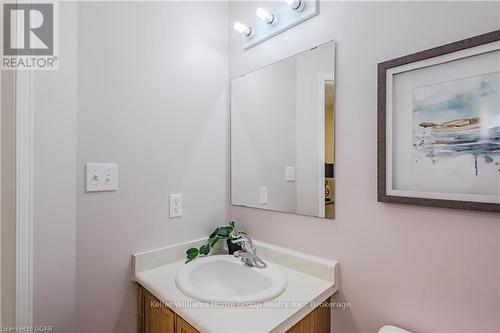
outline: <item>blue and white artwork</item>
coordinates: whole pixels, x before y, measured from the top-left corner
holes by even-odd
[[[413,93],[413,171],[447,175],[500,176],[500,72],[494,72],[447,82],[414,88]]]

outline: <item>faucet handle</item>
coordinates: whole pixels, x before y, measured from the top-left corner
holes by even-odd
[[[249,237],[245,235],[246,236],[240,236],[237,238],[232,240],[231,239],[232,243],[237,244],[245,242],[251,243],[251,239]]]
[[[245,252],[250,252],[254,254],[255,254],[255,248],[251,238],[245,235],[246,236],[242,236],[231,241],[235,244],[240,244],[242,248]]]
[[[259,268],[266,268],[267,264],[256,255],[254,253],[250,253],[242,250],[238,250],[233,253],[234,257],[238,257],[242,259],[240,260],[246,264],[246,265]]]

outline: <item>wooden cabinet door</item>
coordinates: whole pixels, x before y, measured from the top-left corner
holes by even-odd
[[[139,296],[139,311],[140,315],[139,320],[139,329],[140,333],[174,333],[175,314],[157,299],[143,288],[141,286]]]
[[[190,325],[184,320],[180,317],[178,315],[176,318],[176,333],[200,333]]]
[[[331,308],[324,305],[316,308],[310,313],[305,317],[286,332],[287,333],[331,333],[330,324]],[[329,298],[325,303],[330,301]]]
[[[151,313],[149,323],[149,333],[174,333],[174,325],[175,319],[174,315],[172,311],[164,307],[161,308],[151,307]]]

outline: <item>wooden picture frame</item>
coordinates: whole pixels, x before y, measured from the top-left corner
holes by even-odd
[[[448,63],[454,61],[446,58],[458,52],[466,52],[485,45],[496,47],[491,52],[497,52],[496,46],[500,40],[500,29],[488,33],[412,54],[387,61],[378,64],[378,180],[378,201],[381,202],[428,206],[436,207],[500,213],[500,202],[489,202],[449,199],[441,193],[440,198],[421,194],[417,196],[411,195],[400,195],[392,193],[393,187],[388,188],[388,180],[392,186],[393,169],[392,152],[388,150],[388,107],[393,108],[394,100],[392,96],[393,87],[392,70],[431,59],[444,58],[440,64]],[[394,120],[394,115],[399,110],[390,115],[390,121]],[[418,67],[419,69],[424,68],[428,71],[432,65],[425,67]],[[394,128],[391,122],[389,132]],[[393,140],[391,136],[390,140],[392,146]],[[387,105],[389,99],[391,106]],[[476,157],[476,169],[477,167],[477,155]],[[387,163],[390,158],[391,164]],[[455,60],[467,58],[463,57]],[[412,108],[409,112],[414,112]],[[471,195],[467,193],[463,195]]]

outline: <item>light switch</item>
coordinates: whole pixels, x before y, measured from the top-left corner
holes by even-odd
[[[172,219],[174,217],[178,217],[182,216],[183,212],[182,203],[182,194],[172,194],[169,196],[170,200],[169,215]]]
[[[287,166],[285,169],[285,181],[288,182],[294,182],[296,179],[295,174],[296,174],[294,166]]]
[[[267,201],[268,191],[267,187],[260,187],[260,204],[267,204]]]
[[[86,180],[85,191],[88,192],[111,191],[116,191],[118,188],[118,179],[117,164],[109,163],[86,163]]]

